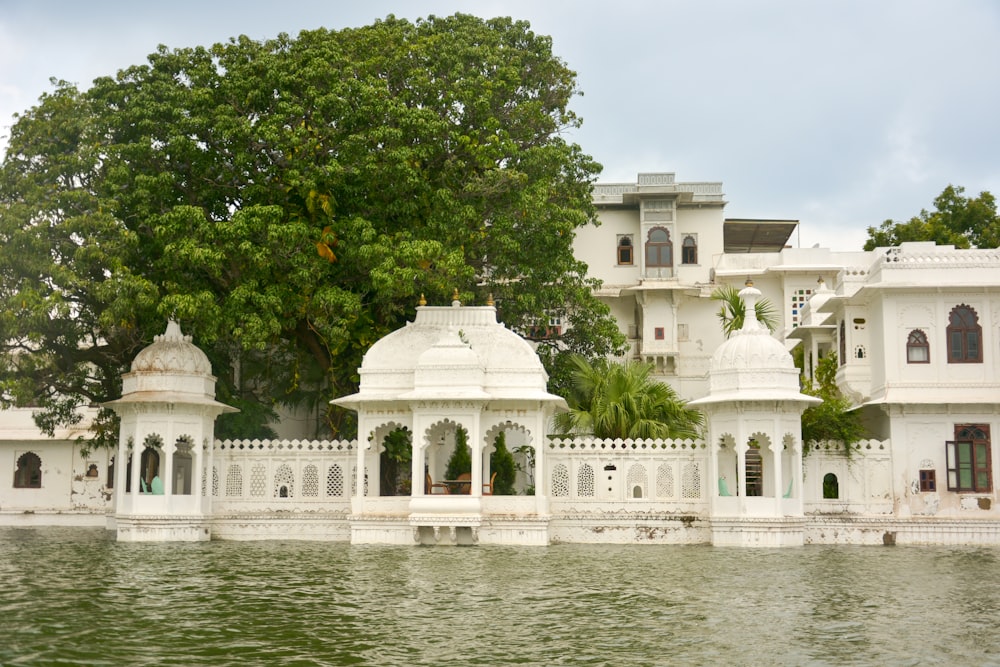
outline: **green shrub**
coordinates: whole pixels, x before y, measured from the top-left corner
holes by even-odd
[[[516,467],[513,455],[505,446],[505,433],[501,432],[497,437],[495,443],[495,449],[490,458],[490,466],[491,474],[496,473],[493,489],[493,495],[515,495],[514,485],[516,473]]]
[[[448,461],[445,474],[445,478],[449,480],[455,480],[462,474],[467,473],[471,473],[471,453],[467,441],[467,432],[462,428],[457,428],[455,440],[455,449]]]

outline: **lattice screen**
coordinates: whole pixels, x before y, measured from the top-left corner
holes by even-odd
[[[585,463],[580,466],[577,473],[577,494],[582,497],[593,497],[595,494],[595,476],[593,467]]]
[[[702,496],[701,487],[701,472],[699,462],[687,462],[682,469],[682,498],[699,498]]]
[[[294,474],[291,468],[288,464],[281,464],[276,471],[274,479],[273,493],[274,497],[281,497],[281,492],[282,486],[286,488],[288,498],[294,497]]]
[[[665,463],[658,465],[656,477],[656,494],[658,498],[673,498],[675,493],[674,484],[674,475],[672,465]]]
[[[339,464],[332,464],[327,471],[326,486],[326,490],[327,496],[334,497],[342,497],[344,494],[344,483],[343,472]]]
[[[569,473],[566,465],[561,463],[554,466],[552,473],[552,496],[557,497],[569,497]]]
[[[318,468],[314,465],[310,464],[305,467],[303,472],[302,493],[303,497],[314,497],[318,496],[319,483]]]
[[[225,496],[230,497],[242,497],[243,493],[243,479],[241,466],[237,464],[231,464],[227,471]]]
[[[629,468],[627,476],[627,483],[628,495],[634,497],[645,497],[648,484],[648,478],[645,466],[636,462]],[[635,495],[634,490],[638,486],[641,490],[641,495]]]
[[[266,494],[266,470],[264,464],[257,464],[252,468],[250,482],[250,495],[253,497],[264,497]]]

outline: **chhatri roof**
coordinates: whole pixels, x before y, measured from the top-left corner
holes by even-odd
[[[415,320],[377,341],[365,355],[359,371],[360,384],[358,393],[337,399],[333,403],[352,408],[363,402],[430,400],[541,400],[565,406],[563,398],[547,393],[548,376],[535,351],[527,341],[497,321],[495,307],[464,307],[456,299],[450,307],[421,306],[417,308]]]
[[[747,285],[739,294],[745,305],[744,325],[716,349],[710,363],[708,396],[688,403],[691,407],[726,402],[764,400],[780,400],[810,403],[820,403],[820,399],[802,394],[799,389],[799,372],[784,345],[772,336],[766,327],[756,319],[755,306],[762,293],[748,281]]]
[[[203,351],[192,343],[192,338],[183,334],[177,321],[169,320],[164,334],[155,336],[152,344],[140,351],[131,364],[131,372],[173,372],[212,375],[211,363]]]
[[[155,336],[153,343],[139,352],[131,364],[131,371],[122,375],[122,398],[104,404],[109,406],[142,403],[205,405],[212,406],[223,412],[234,412],[238,410],[214,400],[216,379],[212,372],[211,363],[203,351],[192,343],[191,337],[183,334],[177,322],[170,320],[164,334]]]

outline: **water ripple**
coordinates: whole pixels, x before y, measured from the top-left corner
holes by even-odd
[[[559,545],[545,548],[464,548],[352,547],[341,544],[282,542],[216,542],[193,544],[117,544],[103,529],[0,529],[0,616],[7,626],[0,644],[0,664],[7,665],[473,665],[1000,665],[1000,552],[991,549],[818,547],[782,550],[722,549],[700,546]]]

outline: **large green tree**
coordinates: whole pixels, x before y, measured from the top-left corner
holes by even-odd
[[[865,251],[881,247],[892,247],[904,242],[921,241],[932,241],[941,245],[953,245],[959,248],[995,248],[1000,246],[1000,217],[994,196],[988,191],[981,192],[976,198],[964,196],[964,188],[948,185],[934,201],[934,211],[923,210],[906,222],[884,221],[878,228],[868,227],[868,238],[864,246]]]
[[[669,385],[658,381],[651,375],[652,365],[640,362],[619,363],[605,358],[590,361],[575,355],[570,362],[574,368],[572,389],[566,397],[570,410],[556,415],[555,424],[557,432],[563,435],[591,435],[601,438],[643,439],[652,438],[695,438],[700,436],[704,418],[699,411],[685,407],[685,403]]]
[[[130,359],[174,317],[209,355],[219,379],[219,398],[244,410],[219,422],[222,434],[254,435],[278,403],[312,403],[334,433],[351,434],[343,413],[326,409],[328,399],[355,390],[361,357],[372,343],[410,318],[422,293],[432,305],[448,303],[455,287],[465,302],[483,303],[492,293],[502,321],[523,331],[557,316],[570,326],[540,343],[543,359],[554,368],[568,352],[605,355],[624,343],[607,308],[594,298],[585,267],[571,253],[575,229],[597,222],[589,191],[600,166],[563,136],[580,122],[568,106],[576,91],[575,74],[551,51],[551,40],[518,21],[458,15],[410,22],[392,17],[358,29],[308,31],[261,42],[242,37],[224,44],[173,50],[162,47],[143,64],[97,80],[86,92],[62,81],[15,121],[0,179],[0,400],[38,407],[40,424],[70,421],[75,407],[116,398]]]

